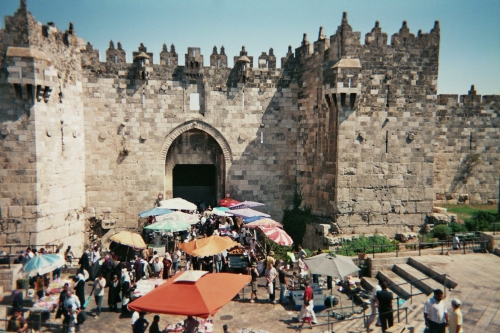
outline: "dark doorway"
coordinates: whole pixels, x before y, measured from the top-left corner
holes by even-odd
[[[215,165],[205,164],[176,164],[173,170],[173,198],[180,197],[194,203],[198,204],[203,201],[208,205],[214,206],[216,202],[216,169]]]

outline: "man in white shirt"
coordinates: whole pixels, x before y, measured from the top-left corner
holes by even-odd
[[[175,250],[173,253],[173,258],[172,256],[173,263],[174,275],[176,274],[179,268],[179,265],[181,257],[181,252],[177,246]]]
[[[375,305],[375,303],[376,295],[378,291],[382,291],[382,288],[378,284],[373,288],[371,297],[370,298],[371,314],[367,321],[366,326],[367,330],[370,330],[370,327],[373,323],[377,317],[377,309]]]
[[[429,333],[445,333],[445,330],[448,325],[448,313],[444,300],[443,302],[444,295],[442,290],[436,289],[434,292],[434,296],[426,301],[424,305],[424,310],[425,326],[429,328]]]
[[[67,293],[67,297],[63,304],[63,308],[68,308],[69,305],[72,305],[73,309],[77,309],[81,308],[81,305],[79,300],[77,296],[73,294],[72,290],[70,289],[68,289]]]
[[[153,269],[153,276],[157,278],[161,278],[162,276],[163,271],[164,267],[163,263],[158,259],[161,259],[157,256],[156,256],[153,261],[153,265],[152,263]]]
[[[94,293],[95,302],[97,307],[96,312],[95,318],[97,319],[99,316],[101,312],[101,307],[104,294],[104,289],[106,286],[106,281],[104,278],[102,273],[99,273],[98,277],[95,279],[93,288],[90,294]]]

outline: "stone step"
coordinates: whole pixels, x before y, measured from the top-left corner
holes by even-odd
[[[410,297],[412,289],[405,279],[401,277],[395,273],[391,271],[380,271],[377,275],[379,280],[387,282],[389,288],[393,291],[400,297],[406,299]]]
[[[437,270],[426,265],[418,261],[418,259],[413,258],[409,258],[407,264],[413,267],[422,272],[426,275],[433,278],[436,281],[442,285],[446,284],[446,287],[452,289],[456,288],[458,284],[453,279],[446,275],[446,282],[444,276],[445,273]]]
[[[440,284],[436,281],[428,277],[427,275],[413,267],[407,264],[397,264],[393,266],[393,269],[391,270],[406,280],[411,282],[411,284],[419,289],[427,295],[431,294],[435,289],[443,289],[443,285]]]

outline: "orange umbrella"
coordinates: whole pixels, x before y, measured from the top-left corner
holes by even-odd
[[[190,242],[180,244],[179,247],[185,252],[191,255],[199,257],[214,255],[239,244],[228,237],[224,236],[213,235],[213,236],[208,237],[200,239],[196,239]]]
[[[189,272],[179,272],[165,283],[142,297],[135,300],[128,305],[129,310],[176,315],[189,315],[206,318],[211,315],[215,315],[219,309],[229,302],[251,279],[250,275],[232,274],[228,273],[206,274],[200,277],[195,282],[192,276],[182,279],[183,275],[189,273]]]

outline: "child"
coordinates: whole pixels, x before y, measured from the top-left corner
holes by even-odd
[[[312,329],[312,323],[311,319],[312,315],[312,309],[309,302],[310,301],[304,300],[304,303],[302,308],[301,309],[300,315],[302,319],[301,330],[304,325],[305,322],[308,322],[311,329]]]
[[[295,290],[295,283],[297,276],[297,272],[293,272],[292,278],[290,279],[289,280],[289,285],[290,285],[289,289],[291,290]]]

